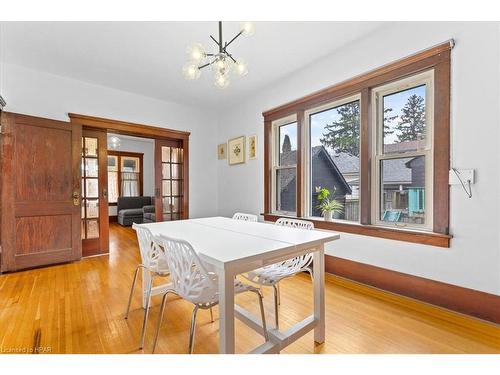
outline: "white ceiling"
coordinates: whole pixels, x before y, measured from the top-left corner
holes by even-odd
[[[210,33],[217,37],[217,22],[3,22],[3,59],[8,62],[56,74],[165,100],[200,106],[222,106],[244,98],[343,46],[370,33],[383,26],[384,22],[256,22],[256,33],[251,37],[241,37],[228,48],[234,56],[243,58],[249,63],[249,74],[244,77],[234,77],[229,88],[221,90],[213,86],[211,71],[203,71],[199,81],[185,81],[180,71],[184,63],[186,46],[194,42],[199,42],[215,51],[215,45],[209,38]],[[228,40],[238,32],[240,22],[224,22],[224,39]]]

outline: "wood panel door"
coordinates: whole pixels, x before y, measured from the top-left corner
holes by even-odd
[[[104,254],[109,252],[109,224],[108,201],[107,154],[107,133],[103,131],[99,131],[83,129],[81,141],[81,175],[82,179],[81,184],[81,223],[82,255],[85,256]]]
[[[80,220],[80,171],[81,127],[64,122],[9,113],[2,113],[1,118],[2,127],[1,144],[2,175],[1,182],[1,271],[11,271],[80,259],[81,255]]]
[[[162,140],[156,139],[155,144],[155,209],[156,221],[169,221],[174,220],[187,219],[189,215],[188,208],[188,159],[187,142],[182,141]]]

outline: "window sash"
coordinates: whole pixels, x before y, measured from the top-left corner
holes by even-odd
[[[432,231],[434,214],[433,207],[434,162],[433,158],[434,152],[434,69],[425,72],[413,75],[373,89],[372,94],[372,122],[370,126],[374,129],[372,143],[372,163],[371,167],[372,175],[371,223],[376,226],[405,228]],[[383,200],[383,189],[382,185],[383,177],[380,173],[382,160],[418,157],[419,156],[425,157],[425,203],[424,224],[389,222],[381,220],[381,204]],[[425,149],[407,152],[396,152],[388,154],[384,153],[383,118],[383,97],[391,94],[422,85],[426,84],[425,112],[426,110]]]
[[[271,208],[273,213],[278,213],[288,215],[293,215],[297,212],[291,212],[278,210],[277,187],[278,182],[276,178],[277,170],[290,168],[296,170],[296,177],[297,175],[297,164],[284,166],[280,166],[280,145],[279,128],[293,123],[297,122],[297,115],[294,114],[272,122],[272,149],[270,150],[272,155],[271,166],[272,173],[271,174]],[[297,148],[297,157],[299,152],[303,152]],[[295,190],[297,195],[297,184]],[[300,130],[297,126],[297,132]],[[300,137],[298,133],[296,138]]]

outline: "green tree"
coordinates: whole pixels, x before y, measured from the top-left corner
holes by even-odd
[[[389,135],[394,133],[394,130],[391,129],[389,125],[389,123],[390,123],[398,117],[397,115],[392,116],[388,115],[394,110],[391,108],[388,108],[384,109],[383,127],[384,129],[384,136]]]
[[[423,139],[425,132],[425,106],[424,99],[418,95],[414,94],[409,97],[407,102],[401,111],[402,113],[397,124],[396,129],[398,132],[398,142],[410,141]]]
[[[282,154],[291,152],[291,142],[288,134],[286,134],[283,141],[282,148]]]
[[[323,136],[320,140],[321,144],[327,148],[330,148],[337,152],[344,152],[354,156],[359,156],[359,135],[360,121],[359,102],[351,102],[337,108],[337,112],[340,116],[340,120],[325,125]]]

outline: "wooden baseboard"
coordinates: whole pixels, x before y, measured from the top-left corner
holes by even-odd
[[[495,295],[457,286],[398,272],[362,263],[331,256],[325,256],[326,272],[351,280],[383,290],[464,314],[495,323],[500,325],[500,296]]]
[[[109,223],[116,223],[117,221],[117,216],[115,215],[113,216],[109,216]]]

